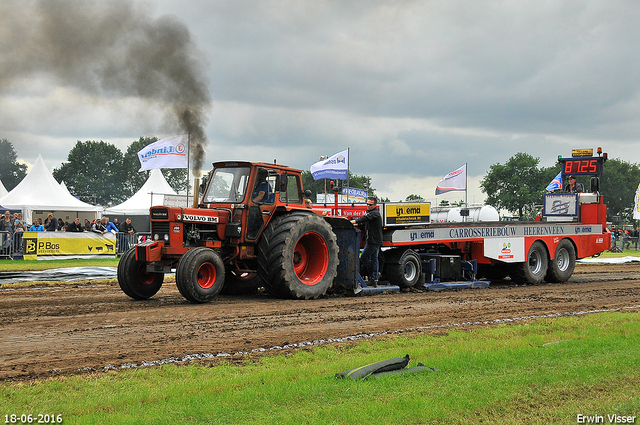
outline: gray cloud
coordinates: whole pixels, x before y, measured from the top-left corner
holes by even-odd
[[[154,75],[143,81],[167,88],[158,100],[149,90],[117,91],[117,80],[94,78],[137,59],[159,56],[121,35],[97,36],[107,24],[102,15],[116,14],[119,18],[116,29],[139,25],[151,32],[150,39],[162,45],[169,34],[152,30],[160,24],[172,30],[172,37],[185,43],[191,61],[206,62],[206,75],[196,74],[194,82],[206,82],[215,104],[204,132],[213,142],[206,148],[207,162],[244,156],[257,160],[273,160],[306,169],[320,156],[351,147],[353,171],[359,174],[384,174],[385,178],[441,176],[468,161],[470,173],[481,177],[491,165],[522,151],[541,158],[541,165],[552,166],[558,154],[568,154],[571,148],[602,146],[613,156],[640,163],[640,150],[636,149],[640,115],[639,8],[635,1],[456,1],[273,1],[245,2],[182,2],[155,0],[145,4],[118,2],[123,7],[103,5],[83,16],[90,24],[80,33],[94,42],[76,47],[95,61],[88,78],[75,86],[117,105],[129,104],[136,95],[164,102],[175,90],[169,81]],[[28,97],[28,86],[35,81],[39,90],[32,96],[37,100],[50,86],[68,85],[78,76],[73,65],[53,82],[41,68],[20,69],[18,61],[1,60],[0,69],[13,77],[12,102]],[[162,131],[151,113],[135,117],[139,127],[128,125],[118,132],[97,116],[82,127],[95,127],[99,138],[137,139],[140,132],[147,134]],[[73,121],[59,123],[37,133],[68,135],[75,142]],[[111,63],[99,60],[95,43],[114,53]],[[181,59],[169,56],[166,75],[180,74],[172,68]],[[29,34],[29,13],[14,21]],[[144,73],[131,71],[126,80],[134,87]],[[65,63],[78,64],[80,52],[65,55]],[[39,57],[42,50],[16,52],[18,56]],[[29,122],[12,130],[27,133],[34,127]],[[143,12],[152,8],[164,18],[153,19]],[[138,69],[153,69],[152,62],[141,59]],[[9,47],[5,31],[0,33],[0,47]],[[0,89],[7,95],[10,89],[0,84]],[[74,110],[76,122],[83,114]],[[67,36],[70,44],[79,37]]]
[[[131,97],[152,102],[154,108],[159,106],[169,109],[173,118],[168,127],[192,133],[192,155],[196,161],[202,161],[207,138],[204,129],[206,118],[205,113],[210,103],[208,87],[202,74],[203,64],[188,28],[174,17],[168,16],[154,18],[141,7],[127,0],[116,0],[107,2],[76,0],[43,0],[39,1],[11,1],[3,3],[0,12],[0,25],[3,29],[0,44],[4,59],[0,64],[0,90],[6,91],[18,79],[27,77],[49,79],[54,84],[107,99],[114,97]]]

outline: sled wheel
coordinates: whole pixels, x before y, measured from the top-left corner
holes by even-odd
[[[244,295],[255,294],[263,284],[262,280],[257,273],[241,273],[236,270],[227,270],[224,285],[220,293],[227,295]]]
[[[412,287],[419,281],[422,269],[421,268],[421,261],[419,255],[414,251],[410,249],[405,250],[397,261],[389,261],[386,266],[386,276],[390,283],[406,288]]]
[[[181,294],[189,301],[195,303],[205,303],[210,301],[221,291],[225,278],[225,271],[223,262],[219,255],[214,251],[208,248],[198,247],[187,251],[182,257],[178,263],[176,271],[176,284]]]
[[[337,272],[338,258],[338,251],[337,240],[330,225],[323,219],[315,214],[307,213],[292,213],[275,219],[267,227],[258,245],[258,272],[262,279],[267,290],[274,295],[283,298],[306,299],[315,299],[325,294],[332,285]]]
[[[164,273],[150,273],[146,272],[146,263],[137,261],[135,257],[135,247],[125,252],[121,257],[118,264],[117,273],[118,282],[121,289],[125,294],[134,299],[139,300],[148,299],[157,293],[161,288],[164,278]]]
[[[542,282],[547,272],[548,264],[548,257],[546,249],[543,243],[539,241],[535,241],[531,246],[528,253],[526,262],[513,264],[513,272],[510,273],[512,280],[519,283],[538,284]]]
[[[576,262],[576,253],[573,245],[568,239],[564,239],[557,245],[554,260],[550,261],[545,279],[547,282],[556,283],[566,282],[571,276],[574,270]]]

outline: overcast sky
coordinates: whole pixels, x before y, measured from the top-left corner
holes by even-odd
[[[158,30],[152,43],[170,44],[178,37],[188,53],[183,57],[172,54],[167,62],[186,61],[195,81],[205,86],[204,129],[207,137],[205,169],[214,161],[230,159],[272,161],[307,170],[319,157],[350,148],[352,173],[370,175],[379,195],[398,201],[413,193],[434,201],[435,184],[446,174],[468,162],[470,203],[484,198],[477,185],[492,163],[502,163],[519,151],[539,157],[543,166],[552,166],[559,154],[569,156],[572,148],[603,148],[610,156],[640,163],[640,77],[640,4],[637,0],[533,1],[424,0],[420,1],[174,1],[166,0],[99,2],[1,0],[0,13],[0,137],[12,142],[20,159],[31,165],[41,153],[50,170],[61,165],[77,140],[103,140],[124,149],[141,136],[166,136],[180,131],[167,115],[174,92],[162,87],[164,79],[144,76],[148,87],[120,88],[121,80],[111,77],[137,65],[153,71],[164,60],[159,46],[136,44],[136,55],[121,56],[121,45],[140,36],[128,28],[139,25]],[[32,27],[65,18],[70,27],[47,42]],[[461,199],[461,194],[448,194],[437,199]],[[123,24],[113,34],[103,35],[119,23]],[[59,52],[55,43],[67,43]]]

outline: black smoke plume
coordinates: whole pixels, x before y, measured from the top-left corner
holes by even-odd
[[[72,87],[97,96],[120,96],[144,99],[168,111],[173,121],[168,127],[173,131],[181,130],[191,136],[192,170],[201,171],[207,139],[204,129],[206,113],[211,101],[203,74],[204,64],[187,26],[171,16],[154,17],[144,9],[144,3],[139,4],[129,0],[44,0],[40,1],[4,0],[0,4],[0,90],[4,92],[15,80],[35,75],[51,78],[57,84]]]

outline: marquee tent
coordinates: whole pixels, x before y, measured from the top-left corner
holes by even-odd
[[[0,180],[0,197],[1,197],[5,196],[8,192],[2,182]]]
[[[85,203],[74,197],[56,181],[44,163],[40,154],[33,167],[21,182],[12,190],[0,198],[0,205],[7,209],[14,210],[21,210],[25,221],[32,224],[33,213],[46,216],[50,212],[56,216],[68,219],[78,217],[85,218],[99,218],[103,208]]]
[[[129,199],[118,205],[106,209],[104,214],[111,215],[144,215],[148,216],[150,207],[152,206],[163,205],[165,194],[172,195],[177,195],[173,189],[167,182],[160,169],[153,169],[144,185]]]

